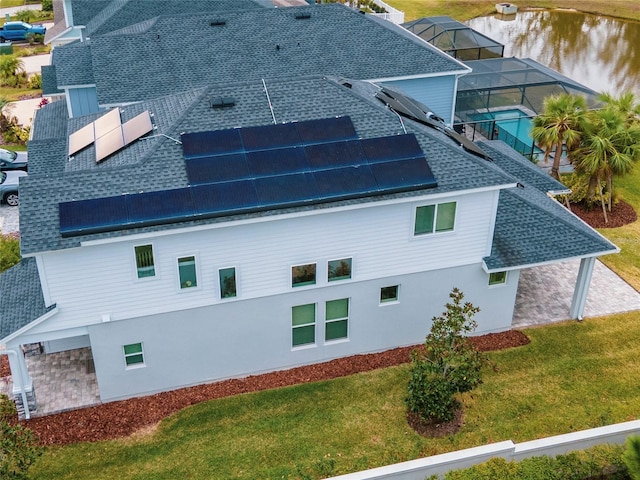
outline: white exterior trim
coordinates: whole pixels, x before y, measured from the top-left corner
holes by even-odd
[[[583,256],[568,257],[550,261],[535,263],[513,266],[515,267],[503,267],[491,269],[488,268],[484,260],[482,262],[482,268],[487,273],[494,273],[504,271],[512,271],[541,266],[550,265],[573,260],[581,260],[591,258],[596,258],[600,256],[621,252],[617,246],[615,250],[605,251]]]
[[[57,307],[46,313],[37,319],[11,334],[3,339],[0,339],[1,343],[7,344],[13,339],[19,336],[48,319],[52,317],[58,313],[58,309]]]
[[[465,66],[467,69],[456,71],[442,72],[430,74],[418,74],[402,76],[389,77],[385,77],[369,79],[364,80],[371,83],[375,83],[397,81],[426,78],[443,77],[457,76],[469,74],[472,70],[470,68]]]

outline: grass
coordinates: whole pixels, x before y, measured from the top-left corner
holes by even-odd
[[[110,479],[114,478],[163,479],[187,478],[194,479],[268,479],[321,478],[508,439],[522,441],[634,419],[640,409],[637,380],[640,375],[636,340],[640,334],[640,311],[626,314],[528,329],[531,345],[490,353],[496,368],[485,372],[485,382],[474,391],[462,397],[465,407],[465,424],[457,434],[441,439],[427,439],[416,434],[407,425],[403,400],[408,379],[408,364],[343,378],[210,401],[188,408],[162,422],[154,432],[122,440],[49,448],[30,472],[33,479]]]

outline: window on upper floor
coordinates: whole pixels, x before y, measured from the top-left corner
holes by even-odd
[[[291,276],[292,287],[297,287],[316,284],[316,264],[314,263],[302,265],[293,266]]]
[[[345,259],[334,260],[328,261],[328,282],[350,279],[351,278],[352,262],[352,258],[343,258]]]
[[[135,246],[135,254],[137,274],[137,278],[155,277],[155,271],[153,249],[152,245],[147,245]]]
[[[325,340],[327,342],[340,339],[348,338],[349,299],[347,298],[342,299],[327,301],[325,305]]]
[[[507,273],[506,271],[503,271],[499,272],[494,272],[489,274],[489,284],[490,286],[495,285],[505,284],[507,280]]]
[[[454,228],[456,208],[456,202],[443,203],[416,207],[414,231],[414,235],[431,234],[429,233],[452,231]]]
[[[221,299],[237,297],[236,280],[236,271],[235,267],[228,267],[219,269],[220,295]]]
[[[397,284],[392,286],[382,287],[380,290],[380,304],[394,302],[398,301],[398,297],[399,287]]]
[[[195,256],[187,256],[178,258],[178,268],[180,287],[182,289],[191,288],[197,286],[197,282],[196,265]]]
[[[313,344],[315,343],[315,328],[316,304],[306,304],[292,307],[292,346],[295,347]]]
[[[134,343],[134,344],[123,345],[124,358],[126,367],[143,366],[144,364],[144,360],[143,347],[142,343]]]

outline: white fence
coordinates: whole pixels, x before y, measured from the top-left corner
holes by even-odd
[[[555,456],[601,444],[623,444],[629,435],[640,435],[640,420],[628,422],[515,444],[511,441],[505,441],[497,443],[419,459],[331,478],[332,480],[423,480],[428,476],[436,474],[442,478],[445,473],[451,470],[464,469],[496,457],[517,461],[534,456]]]
[[[387,13],[373,13],[373,15],[380,17],[393,23],[398,25],[404,23],[404,12],[400,11],[389,5],[381,0],[372,0],[375,4],[385,9]]]

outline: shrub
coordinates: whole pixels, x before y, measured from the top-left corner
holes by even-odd
[[[16,412],[14,403],[5,395],[0,394],[0,478],[10,480],[18,480],[27,479],[27,471],[29,468],[43,452],[42,447],[38,446],[36,438],[32,431],[27,428],[15,423]]]
[[[431,331],[426,337],[424,350],[414,350],[411,355],[412,363],[406,403],[410,412],[417,415],[425,422],[440,421],[444,422],[452,420],[459,404],[453,395],[471,390],[481,382],[481,369],[488,359],[472,345],[466,335],[472,332],[478,326],[473,317],[480,310],[469,302],[463,303],[464,294],[455,287],[449,296],[453,300],[446,304],[446,311],[439,317],[433,317]]]
[[[42,88],[42,78],[41,74],[34,74],[29,77],[29,79],[28,84],[29,88],[33,89],[38,90]]]
[[[0,235],[0,272],[4,271],[16,264],[20,262],[20,244],[18,239],[9,235]]]
[[[623,458],[624,462],[628,469],[630,475],[633,480],[640,480],[640,436],[631,436],[627,438],[626,447]]]
[[[41,4],[43,13],[44,12],[52,12],[53,10],[53,0],[42,0]]]
[[[26,22],[30,23],[33,14],[31,10],[27,9],[16,12],[15,16],[17,20]]]

